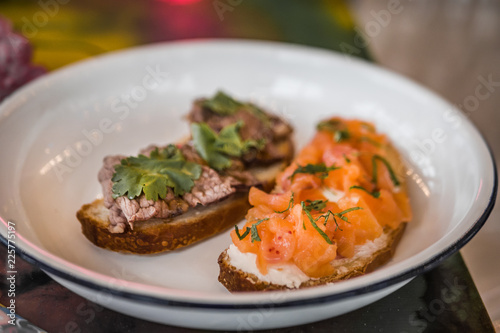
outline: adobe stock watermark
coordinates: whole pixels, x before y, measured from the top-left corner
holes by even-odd
[[[99,313],[105,309],[100,304],[106,305],[111,303],[113,299],[114,295],[105,291],[100,291],[92,297],[79,303],[76,308],[77,318],[83,319],[83,324],[88,325],[94,321]],[[110,279],[107,285],[108,288],[118,291],[121,291],[125,289],[128,281],[138,281],[137,276],[133,275],[126,271],[122,266],[121,271],[112,268],[111,273],[114,278]],[[64,326],[65,332],[88,332],[88,327],[82,327],[77,321],[71,320],[66,322]]]
[[[389,0],[386,9],[382,9],[378,11],[372,10],[370,12],[371,19],[364,24],[363,30],[357,26],[354,28],[355,34],[352,44],[346,42],[342,42],[338,45],[341,51],[349,60],[349,55],[357,54],[358,56],[361,52],[361,50],[367,48],[371,42],[371,40],[379,35],[385,27],[386,28],[392,20],[393,16],[398,15],[404,10],[404,7],[399,0]]]
[[[147,66],[145,69],[147,73],[143,78],[141,84],[136,85],[130,89],[130,91],[112,99],[110,105],[111,115],[100,119],[96,127],[92,128],[85,128],[81,130],[82,139],[77,141],[71,145],[67,145],[63,151],[48,161],[41,171],[43,174],[52,170],[60,183],[64,180],[65,175],[72,173],[74,169],[80,166],[84,159],[92,153],[94,148],[102,144],[106,135],[113,133],[121,122],[128,118],[132,110],[136,109],[148,96],[148,92],[153,90],[160,86],[168,77],[168,73],[162,71],[157,64],[156,67]]]
[[[224,14],[227,12],[231,12],[244,1],[242,0],[214,0],[212,3],[214,9],[220,21],[224,21]]]
[[[465,116],[470,117],[472,113],[478,110],[480,103],[490,98],[495,91],[500,87],[500,81],[495,81],[492,74],[489,74],[486,78],[480,74],[477,78],[478,83],[473,92],[465,97],[462,103],[457,104],[456,107],[461,110]],[[411,159],[419,166],[425,165],[428,161],[428,157],[434,153],[438,145],[446,141],[448,137],[443,128],[437,127],[431,131],[430,137],[416,142],[417,149],[413,150],[410,155]],[[452,128],[458,128],[462,123],[462,118],[457,110],[453,108],[450,108],[443,113],[443,119],[446,123],[450,124]]]
[[[460,282],[456,276],[453,281],[445,280],[444,283],[447,286],[440,290],[440,297],[432,300],[425,306],[420,307],[417,311],[409,315],[408,321],[409,325],[413,328],[412,331],[423,332],[427,329],[428,325],[433,322],[442,314],[447,310],[450,310],[459,305],[464,295],[467,286],[460,283]],[[468,315],[466,311],[462,310],[458,312],[460,320],[465,321]],[[407,333],[406,331],[402,331],[399,333]]]
[[[474,89],[474,93],[467,96],[463,99],[462,103],[456,105],[459,109],[463,111],[466,116],[469,116],[479,108],[481,102],[489,99],[496,90],[500,85],[500,81],[493,81],[493,74],[489,74],[486,78],[481,75],[477,76],[477,81],[479,82]]]
[[[45,27],[48,23],[59,11],[61,5],[64,5],[70,2],[70,0],[39,0],[37,3],[41,9],[35,12],[30,19],[24,16],[20,19],[23,23],[21,30],[24,36],[28,38],[34,38],[38,33],[39,29]]]
[[[264,301],[255,304],[255,309],[252,311],[244,315],[237,315],[236,320],[237,318],[238,323],[237,332],[252,332],[261,329],[267,319],[273,315],[275,311],[275,307],[274,305],[279,303],[283,300],[285,296],[285,292],[281,291],[278,291],[267,294],[269,295],[269,300]]]

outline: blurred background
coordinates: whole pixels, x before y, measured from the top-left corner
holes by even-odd
[[[38,1],[6,0],[0,2],[0,15],[12,21],[12,28],[27,38],[33,47],[31,62],[51,71],[71,63],[107,52],[134,46],[172,40],[202,38],[246,38],[283,41],[328,49],[373,61],[379,65],[407,76],[434,91],[462,110],[481,131],[491,146],[498,164],[500,156],[500,50],[500,2],[484,0],[355,0],[351,1],[329,0],[306,1],[294,0],[277,1],[255,0],[145,0],[141,1],[95,0],[42,0]],[[461,252],[471,273],[496,329],[500,331],[500,265],[497,257],[500,252],[500,208],[498,204],[486,224],[478,234]],[[29,45],[22,45],[23,57],[0,60],[0,88],[6,91],[44,72],[38,67],[33,67],[31,72],[16,72],[7,68],[17,68],[15,62],[29,61],[30,53]],[[4,25],[0,27],[2,46],[13,45],[12,36],[5,32],[10,29]]]

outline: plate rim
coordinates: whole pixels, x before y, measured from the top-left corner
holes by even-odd
[[[294,300],[276,301],[271,302],[259,301],[260,305],[273,305],[273,307],[285,308],[333,302],[342,299],[353,296],[358,296],[373,292],[414,277],[430,270],[464,246],[479,231],[486,221],[494,207],[498,189],[498,182],[496,162],[490,146],[483,135],[467,117],[461,115],[466,122],[479,136],[489,154],[493,175],[493,184],[488,203],[481,214],[466,232],[458,239],[443,250],[417,266],[411,266],[407,269],[386,279],[367,285],[358,287],[348,290],[313,298],[302,298]],[[295,44],[279,42],[233,39],[202,39],[200,40],[187,40],[150,44],[107,53],[68,65],[38,78],[29,83],[5,99],[0,105],[0,120],[9,114],[5,106],[29,91],[55,75],[62,76],[66,72],[111,57],[123,54],[145,51],[161,47],[175,47],[180,45],[225,44],[232,44],[236,43],[257,47],[261,46],[283,48],[289,51],[311,52],[319,55],[340,58],[341,54],[330,50]],[[155,296],[129,291],[115,289],[101,285],[89,279],[85,279],[60,270],[41,259],[39,259],[16,246],[16,253],[29,262],[38,266],[43,270],[53,274],[63,279],[94,290],[107,292],[116,296],[135,301],[151,304],[181,307],[216,309],[256,309],[255,301],[233,303],[184,301]],[[375,69],[398,79],[412,84],[421,90],[444,102],[449,103],[429,89],[404,76],[361,59],[348,56],[351,60],[367,68]],[[6,247],[8,240],[0,232],[0,242]],[[5,220],[0,218],[5,225]],[[63,258],[57,257],[65,262]]]

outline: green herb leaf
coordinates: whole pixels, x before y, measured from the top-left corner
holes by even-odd
[[[377,165],[376,161],[378,160],[384,163],[389,172],[391,180],[396,187],[400,185],[400,183],[395,174],[389,162],[383,157],[379,155],[374,155],[372,158],[372,180],[374,184],[377,184],[378,173],[377,172]]]
[[[362,137],[360,137],[359,140],[360,141],[368,142],[373,145],[379,148],[382,148],[382,144],[368,137],[364,136]]]
[[[256,117],[262,122],[264,126],[269,127],[271,126],[271,121],[269,117],[266,112],[265,112],[261,109],[255,105],[251,103],[246,103],[243,105],[243,109],[248,112],[252,114]]]
[[[222,116],[231,115],[237,112],[240,107],[244,104],[240,102],[221,91],[219,91],[211,98],[203,101],[202,106],[205,107]]]
[[[240,157],[251,148],[262,149],[265,144],[264,141],[247,140],[243,141],[239,134],[239,130],[243,125],[242,121],[224,127],[218,134],[211,129],[206,123],[191,123],[191,131],[193,138],[194,147],[203,159],[213,168],[220,171],[231,166],[231,157]]]
[[[347,218],[343,215],[353,211],[363,209],[360,207],[353,207],[338,213],[334,213],[330,210],[325,214],[319,216],[315,221],[317,221],[321,218],[324,218],[324,225],[326,226],[330,216],[333,216],[334,221],[336,225],[335,231],[339,230],[343,230],[340,228],[336,219],[336,217],[338,217],[345,221],[345,222],[350,223]]]
[[[324,222],[323,224],[325,227],[328,221],[330,216],[333,216],[334,221],[336,225],[335,231],[339,230],[343,231],[342,230],[338,224],[338,223],[333,212],[330,209],[326,214],[320,215],[316,220],[316,221],[320,219],[320,218],[324,218]]]
[[[333,133],[339,130],[343,129],[342,126],[342,122],[339,120],[334,119],[330,119],[330,120],[321,121],[317,126],[317,130],[319,130],[328,131]]]
[[[294,194],[292,191],[288,206],[285,210],[281,211],[275,211],[275,212],[280,214],[284,213],[290,209],[293,205],[294,198]]]
[[[357,210],[361,210],[364,208],[360,207],[353,207],[348,209],[347,209],[339,213],[333,213],[334,215],[349,223],[348,219],[344,215],[350,212]]]
[[[207,108],[216,113],[222,116],[232,115],[239,111],[239,110],[243,110],[255,116],[262,122],[264,126],[269,127],[271,126],[271,121],[267,113],[255,105],[251,103],[244,103],[237,100],[233,98],[221,91],[218,91],[212,98],[207,99],[202,102],[202,107]]]
[[[334,133],[334,141],[338,143],[344,140],[348,140],[350,137],[350,133],[346,130],[339,130]]]
[[[298,165],[298,168],[294,170],[293,174],[289,177],[293,181],[294,176],[297,174],[303,173],[308,174],[318,174],[319,172],[318,178],[322,179],[326,178],[328,176],[328,172],[334,170],[339,169],[341,168],[334,165],[328,167],[323,163],[319,163],[321,164],[308,164],[305,166]]]
[[[265,221],[269,220],[269,218],[266,218],[259,220],[255,223],[250,226],[252,227],[246,227],[245,233],[241,234],[237,225],[235,225],[235,230],[237,237],[241,240],[245,238],[250,232],[251,236],[251,240],[252,242],[257,241],[261,241],[261,240],[258,233],[257,226],[261,223]]]
[[[344,152],[343,156],[346,162],[347,163],[351,163],[351,160],[347,157],[345,153]]]
[[[305,203],[306,203],[305,208],[307,210],[310,212],[314,210],[318,211],[323,210],[326,206],[326,202],[327,204],[328,200],[316,200],[312,201],[310,200],[306,200]]]
[[[244,239],[249,233],[251,228],[247,227],[244,233],[242,234],[241,235],[239,229],[237,225],[235,225],[235,232],[237,236],[239,239],[240,240]]]
[[[170,144],[168,147],[160,151],[156,148],[148,157],[144,155],[122,159],[120,164],[115,166],[115,172],[112,178],[113,184],[112,188],[113,194],[113,198],[126,195],[131,199],[139,196],[143,191],[147,200],[152,200],[165,199],[167,192],[167,187],[172,188],[176,197],[190,191],[194,185],[194,181],[200,177],[202,170],[201,166],[195,163],[186,161],[179,149]]]
[[[357,189],[365,191],[367,193],[375,198],[379,198],[380,196],[380,191],[376,191],[372,192],[369,191],[365,188],[361,186],[354,185],[350,187],[349,190],[353,189]]]
[[[362,127],[366,129],[370,132],[374,132],[376,131],[374,126],[371,124],[366,122],[362,122],[361,125]]]
[[[344,124],[340,121],[335,119],[332,119],[324,121],[320,122],[317,126],[317,129],[321,131],[326,131],[330,132],[334,134],[334,139],[337,143],[350,138],[351,137],[350,132],[346,129]]]
[[[313,218],[310,212],[306,207],[306,205],[304,201],[302,201],[301,204],[302,208],[306,214],[311,223],[315,229],[323,238],[329,244],[333,244],[329,237],[328,237],[324,231],[320,229],[316,223],[316,222],[319,218],[315,220]],[[303,224],[303,228],[306,229],[305,226],[304,222]]]

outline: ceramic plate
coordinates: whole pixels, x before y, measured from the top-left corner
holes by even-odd
[[[430,269],[467,243],[483,224],[492,208],[496,191],[495,167],[487,145],[472,124],[452,106],[432,93],[402,77],[367,63],[327,51],[277,43],[225,40],[208,40],[154,45],[106,55],[82,62],[51,73],[31,83],[6,100],[0,107],[0,159],[3,163],[0,173],[0,230],[4,244],[8,236],[7,223],[15,223],[16,246],[19,254],[38,265],[62,284],[95,302],[130,315],[167,324],[209,329],[259,329],[302,324],[341,314],[372,302],[397,289],[413,277]],[[176,141],[188,133],[188,125],[184,118],[194,98],[211,95],[219,88],[242,100],[250,100],[290,121],[295,127],[295,141],[299,149],[312,137],[316,122],[325,117],[336,115],[372,121],[393,140],[407,163],[411,199],[415,214],[391,262],[373,273],[336,284],[290,292],[229,294],[219,283],[217,257],[230,243],[228,231],[196,245],[176,252],[151,256],[124,255],[97,248],[82,235],[75,214],[78,208],[102,195],[96,176],[105,155],[112,154],[135,154],[150,143],[163,144]]]

